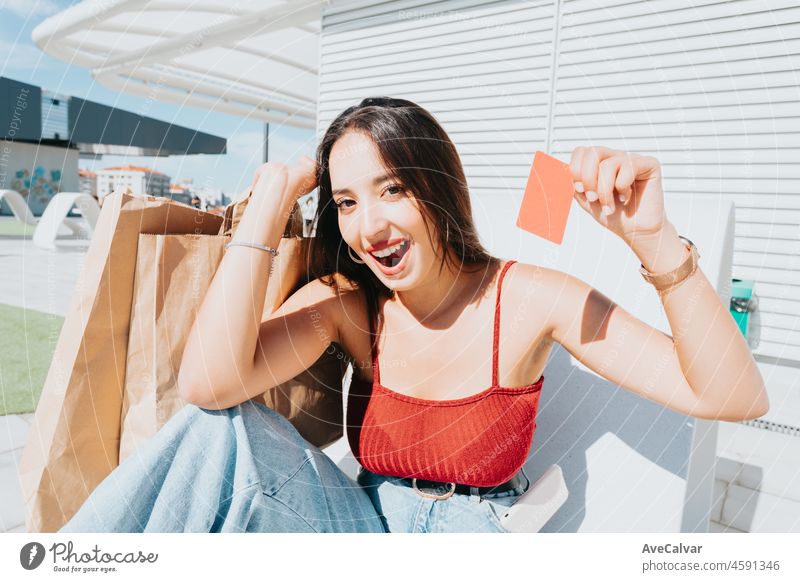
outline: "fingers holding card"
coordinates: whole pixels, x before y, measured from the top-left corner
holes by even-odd
[[[518,227],[560,245],[566,228],[573,197],[576,192],[570,165],[540,151],[536,151],[516,223]]]
[[[518,227],[558,244],[562,243],[573,199],[602,226],[627,241],[633,240],[637,234],[657,231],[666,221],[663,198],[660,164],[656,158],[600,147],[579,147],[573,151],[569,165],[540,151],[536,152],[517,219]]]

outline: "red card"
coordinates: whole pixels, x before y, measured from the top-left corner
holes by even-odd
[[[562,242],[575,190],[569,164],[563,162],[540,151],[536,151],[533,163],[517,219],[516,226],[558,244]]]

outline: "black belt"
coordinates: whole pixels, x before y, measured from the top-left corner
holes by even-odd
[[[414,488],[421,496],[443,499],[450,497],[454,493],[466,494],[468,495],[472,493],[472,489],[477,489],[477,495],[483,495],[493,493],[499,493],[517,488],[524,483],[519,472],[509,480],[496,486],[480,487],[475,488],[469,485],[413,478],[400,478],[400,482]]]

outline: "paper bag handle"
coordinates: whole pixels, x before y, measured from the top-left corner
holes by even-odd
[[[228,204],[225,208],[222,224],[220,228],[220,235],[225,236],[232,235],[239,220],[252,196],[252,189],[242,199]],[[297,237],[303,237],[303,216],[298,202],[296,201],[294,206],[292,215],[287,222],[282,238]]]

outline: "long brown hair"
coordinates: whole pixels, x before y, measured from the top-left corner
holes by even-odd
[[[429,238],[432,230],[445,252],[439,272],[452,257],[464,267],[485,267],[494,260],[481,243],[474,224],[468,187],[461,162],[454,144],[442,127],[427,110],[408,100],[385,97],[363,99],[358,105],[347,108],[330,124],[316,151],[318,195],[315,236],[310,246],[309,266],[311,278],[318,278],[338,291],[336,280],[331,274],[337,272],[366,292],[369,321],[375,321],[380,296],[392,297],[393,291],[384,285],[367,266],[353,261],[339,229],[337,209],[333,202],[329,167],[331,151],[336,141],[349,131],[358,131],[372,139],[386,168],[419,203]]]

